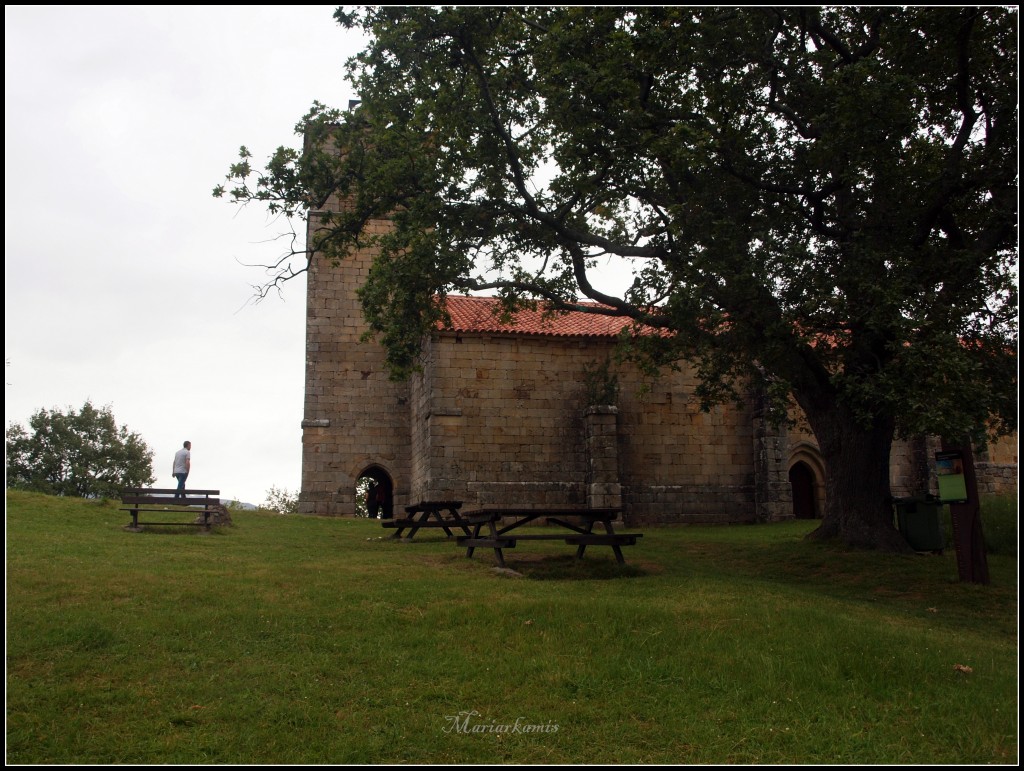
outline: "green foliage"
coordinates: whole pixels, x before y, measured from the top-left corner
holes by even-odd
[[[29,431],[16,422],[8,426],[6,441],[7,485],[12,488],[31,490],[57,495],[96,498],[115,498],[122,488],[146,486],[155,480],[152,468],[153,453],[137,433],[130,432],[126,426],[118,427],[109,406],[97,409],[87,400],[79,412],[39,409],[29,420]]]
[[[361,477],[357,480],[355,498],[355,517],[368,518],[369,514],[367,499],[368,494],[373,481],[370,477]]]
[[[282,514],[294,514],[298,512],[298,505],[299,491],[291,492],[286,488],[278,488],[275,486],[271,486],[266,493],[266,499],[261,508]]]
[[[583,374],[585,398],[587,406],[602,405],[613,405],[617,403],[619,386],[617,374],[613,370],[610,357],[601,362],[590,362],[585,364]]]
[[[1017,12],[1015,8],[897,7],[373,7],[338,12],[339,23],[364,30],[373,40],[348,66],[362,105],[346,115],[317,103],[296,129],[306,138],[302,153],[280,147],[262,172],[252,167],[247,149],[227,177],[235,203],[261,202],[281,214],[306,216],[335,195],[346,202],[339,213],[317,213],[306,258],[338,263],[357,247],[380,250],[360,295],[370,329],[386,348],[393,375],[413,372],[424,334],[445,318],[439,295],[490,289],[512,306],[535,298],[565,310],[582,297],[660,333],[628,349],[658,367],[686,357],[696,366],[705,408],[757,385],[776,416],[791,393],[805,412],[829,468],[853,469],[853,478],[881,478],[894,432],[957,436],[1014,431],[1017,423]],[[633,286],[620,296],[601,292],[592,280],[598,262],[633,273]],[[879,436],[872,453],[843,456],[844,439],[864,430]],[[889,490],[879,489],[865,519],[878,522]],[[387,232],[363,230],[370,220],[386,218],[394,225]],[[830,486],[829,521],[846,496]]]

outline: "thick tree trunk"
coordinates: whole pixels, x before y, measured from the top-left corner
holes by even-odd
[[[890,456],[894,433],[894,421],[881,417],[868,429],[856,421],[847,410],[834,404],[821,408],[804,409],[818,442],[825,467],[826,504],[822,524],[808,537],[823,540],[835,540],[852,547],[892,551],[908,551],[909,546],[894,525],[890,481]]]

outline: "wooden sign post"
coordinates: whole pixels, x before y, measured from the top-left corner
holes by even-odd
[[[952,522],[954,543],[960,581],[986,584],[990,581],[982,531],[977,481],[970,442],[966,440],[958,443],[948,442],[943,438],[941,451],[935,455],[939,470],[940,501],[949,504]]]

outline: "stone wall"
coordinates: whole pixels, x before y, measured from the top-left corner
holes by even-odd
[[[978,450],[975,457],[975,468],[980,495],[1000,495],[1016,493],[1018,489],[1018,454],[1019,446],[1016,434],[1008,437],[1003,437],[994,442],[989,442],[985,447]]]
[[[648,380],[633,369],[625,368],[620,375],[620,424],[622,447],[620,452],[624,503],[630,521],[644,524],[730,522],[750,522],[758,516],[755,498],[753,405],[721,404],[704,413],[695,394],[697,379],[693,370],[685,363],[679,370]]]
[[[443,334],[428,342],[424,357],[424,373],[415,376],[412,422],[414,438],[413,497],[464,500],[467,508],[491,504],[522,505],[584,504],[586,500],[586,462],[582,391],[576,376],[586,359],[586,347],[567,348],[564,344],[544,339],[527,339],[509,336],[458,336]]]
[[[777,521],[793,517],[792,493],[788,473],[793,461],[789,432],[783,427],[775,426],[768,420],[766,399],[763,393],[751,393],[752,419],[754,521],[764,522]]]
[[[307,293],[306,388],[304,404],[302,486],[298,505],[300,513],[349,516],[355,514],[355,489],[358,476],[372,464],[386,470],[395,483],[395,505],[401,505],[408,498],[409,460],[409,384],[389,381],[381,346],[359,340],[365,329],[356,290],[366,278],[374,253],[364,250],[335,267],[316,260],[309,267]],[[368,227],[378,231],[388,227],[387,221],[375,221]],[[317,223],[313,215],[310,228]]]
[[[1018,469],[1017,464],[1000,464],[981,461],[975,463],[975,468],[979,491],[979,495],[1003,495],[1016,493],[1018,489]]]
[[[622,508],[622,490],[620,482],[618,448],[619,444],[618,409],[615,405],[593,405],[585,408],[584,417],[586,438],[587,472],[587,504],[589,508]]]
[[[703,414],[692,395],[695,381],[689,369],[648,382],[631,366],[619,370],[619,397],[616,411],[588,409],[584,372],[612,354],[613,341],[523,336],[444,333],[427,343],[422,373],[415,378],[412,388],[412,498],[463,499],[467,508],[498,504],[522,506],[609,505],[620,499],[629,521],[638,523],[743,521],[754,520],[751,411],[725,405]],[[609,445],[609,425],[616,431],[614,453]],[[611,462],[619,467],[615,480]]]

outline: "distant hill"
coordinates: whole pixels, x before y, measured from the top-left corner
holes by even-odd
[[[222,499],[222,504],[229,507],[240,508],[244,510],[254,510],[258,508],[258,506],[250,503],[226,499]]]

